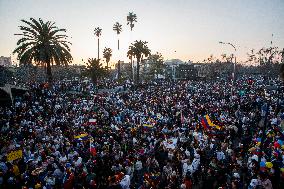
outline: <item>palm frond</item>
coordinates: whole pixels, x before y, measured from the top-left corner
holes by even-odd
[[[98,27],[94,29],[95,34],[94,32],[94,34],[98,37],[100,37],[102,32],[102,29]]]
[[[55,22],[49,21],[45,22],[41,19],[37,20],[33,18],[30,18],[30,21],[23,20],[21,21],[27,25],[18,26],[22,33],[20,34],[14,34],[23,37],[18,40],[17,44],[17,48],[13,51],[14,55],[16,52],[21,64],[27,64],[34,63],[37,65],[45,65],[48,69],[46,70],[51,70],[50,65],[56,64],[59,65],[67,65],[73,61],[71,54],[69,46],[71,43],[67,40],[68,36],[64,34],[60,34],[67,31],[64,29],[60,29],[55,26]],[[51,78],[51,72],[47,73]]]

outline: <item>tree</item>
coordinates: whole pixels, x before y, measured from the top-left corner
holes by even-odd
[[[113,30],[117,33],[118,37],[119,35],[122,31],[122,25],[117,22],[116,22],[113,27]],[[120,74],[121,76],[120,71],[120,59],[118,62],[118,79],[120,79]],[[120,45],[119,40],[119,36],[118,39],[118,52],[119,50],[119,46],[120,48],[119,43]]]
[[[156,54],[152,54],[148,57],[147,62],[148,62],[150,67],[149,68],[149,75],[152,77],[156,76],[154,75],[163,74],[164,72],[165,66],[162,54],[157,52]]]
[[[128,16],[127,17],[127,25],[129,25],[131,30],[131,32],[134,27],[134,22],[137,22],[137,18],[136,14],[132,13],[134,12],[129,12]],[[134,72],[133,59],[131,55],[130,57],[131,63],[131,67],[133,67],[132,71],[133,81],[134,79],[134,74],[135,76]]]
[[[106,48],[106,46],[103,52],[103,56],[106,60],[107,66],[107,71],[109,68],[108,64],[112,55],[112,50],[110,48]]]
[[[60,32],[66,32],[66,29],[59,29],[55,26],[55,22],[49,21],[45,22],[41,19],[37,20],[33,18],[30,18],[30,21],[20,20],[27,25],[23,26],[18,26],[22,32],[21,34],[14,34],[23,37],[17,41],[17,47],[13,52],[13,54],[17,53],[20,64],[30,64],[34,63],[45,67],[48,80],[50,83],[52,80],[51,65],[63,65],[67,66],[73,59],[71,55],[69,46],[71,43],[67,40],[68,36],[64,34],[60,34]]]
[[[256,64],[258,69],[259,69],[259,72],[264,73],[266,74],[274,77],[279,72],[281,59],[281,53],[278,49],[278,47],[267,47],[269,48],[264,47],[259,50],[255,52],[252,49],[250,53],[248,53],[248,59],[246,62],[252,63]]]
[[[131,32],[134,26],[134,22],[137,22],[137,18],[136,14],[132,13],[134,12],[129,12],[128,16],[127,17],[127,25],[130,25]]]
[[[102,29],[98,27],[94,29],[94,33],[95,31],[94,35],[97,36],[98,40],[97,44],[98,42],[98,58],[96,59],[99,59],[99,37],[100,37],[102,33]]]
[[[131,44],[127,53],[128,57],[131,56],[132,56],[136,57],[137,61],[137,76],[136,81],[138,85],[139,83],[139,77],[140,67],[140,63],[143,58],[143,56],[147,57],[149,56],[151,51],[150,50],[147,45],[148,42],[144,41],[138,41],[136,40],[135,42]]]
[[[134,70],[133,61],[133,57],[135,56],[134,51],[133,51],[129,49],[127,53],[127,57],[130,59],[130,70],[131,68],[130,74],[131,72],[130,78],[131,76],[134,80],[134,72],[133,68]]]
[[[116,22],[113,27],[113,29],[117,34],[118,36],[122,31],[122,25],[117,22]],[[118,39],[118,51],[119,49],[119,37]]]
[[[264,47],[260,49],[256,54],[257,56],[256,61],[261,65],[265,65],[275,63],[279,63],[279,56],[280,54],[278,50],[278,47],[270,47],[266,48]]]
[[[98,79],[99,79],[106,75],[106,70],[105,70],[100,62],[100,59],[93,58],[89,58],[87,64],[86,62],[87,66],[86,69],[85,74],[90,77],[95,85],[97,85],[98,81]]]

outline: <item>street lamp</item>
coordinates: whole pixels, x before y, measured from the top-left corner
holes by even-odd
[[[228,45],[229,45],[234,48],[235,54],[235,63],[234,61],[233,66],[232,81],[231,95],[231,99],[233,95],[233,88],[234,84],[235,76],[236,62],[237,64],[236,59],[236,51],[237,51],[235,46],[231,43],[228,43],[220,41],[219,43],[221,44]]]

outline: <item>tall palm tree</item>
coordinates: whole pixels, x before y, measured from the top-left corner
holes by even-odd
[[[130,46],[128,52],[127,51],[127,56],[130,60],[131,65],[130,63],[131,70],[130,74],[131,72],[131,76],[133,79],[134,82],[134,71],[133,62],[133,58],[135,55],[133,49],[132,51],[132,46]]]
[[[110,48],[106,48],[106,46],[103,52],[103,56],[106,60],[107,66],[107,71],[109,67],[108,64],[112,55],[112,50]]]
[[[96,59],[99,59],[99,37],[100,37],[102,33],[102,29],[98,27],[94,29],[94,33],[95,31],[94,35],[98,37],[98,58]]]
[[[136,14],[132,13],[134,12],[129,12],[128,16],[127,17],[127,25],[130,25],[131,32],[134,26],[134,22],[137,22],[137,18]]]
[[[139,79],[140,63],[141,61],[143,56],[147,57],[149,56],[151,52],[147,45],[148,42],[144,41],[138,41],[136,40],[135,42],[131,44],[127,53],[128,56],[130,56],[134,55],[136,57],[137,61],[137,79],[136,81],[138,85],[139,83]]]
[[[23,37],[17,41],[17,47],[13,52],[13,54],[17,53],[17,57],[20,61],[20,64],[30,64],[34,63],[45,67],[47,76],[49,82],[52,82],[52,77],[51,66],[55,64],[58,65],[63,65],[67,66],[73,59],[71,55],[69,46],[71,43],[67,40],[68,36],[60,32],[66,32],[66,29],[60,29],[55,26],[55,22],[49,21],[45,22],[40,18],[37,20],[33,18],[30,18],[30,21],[20,20],[27,25],[19,26],[22,33],[20,34],[14,34]]]
[[[116,22],[113,27],[113,29],[117,34],[118,36],[122,31],[122,25],[117,22]],[[119,49],[119,37],[118,39],[118,51]]]
[[[87,63],[85,64],[87,65],[86,69],[85,74],[90,77],[95,85],[97,84],[98,80],[99,79],[106,75],[106,70],[105,70],[100,62],[100,59],[93,58],[89,58]]]
[[[118,36],[122,31],[122,25],[117,22],[116,22],[113,27],[113,29],[117,34]],[[120,59],[118,62],[118,79],[120,79]],[[119,36],[118,39],[118,52],[119,50],[119,46],[120,48],[119,43],[120,45],[119,40]]]
[[[131,12],[129,12],[127,18],[127,25],[129,25],[131,30],[131,32],[134,27],[134,23],[137,22],[137,17],[135,13]],[[134,71],[133,60],[131,56],[130,58],[131,62],[132,71],[133,81],[134,79],[134,74],[135,76]]]

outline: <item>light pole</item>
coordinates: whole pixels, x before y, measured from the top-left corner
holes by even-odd
[[[233,90],[235,77],[236,62],[236,51],[237,51],[235,46],[231,43],[221,42],[222,41],[219,42],[220,44],[229,45],[234,48],[235,52],[235,62],[233,64],[232,80],[231,97],[231,100],[234,100],[232,98],[233,94]]]

